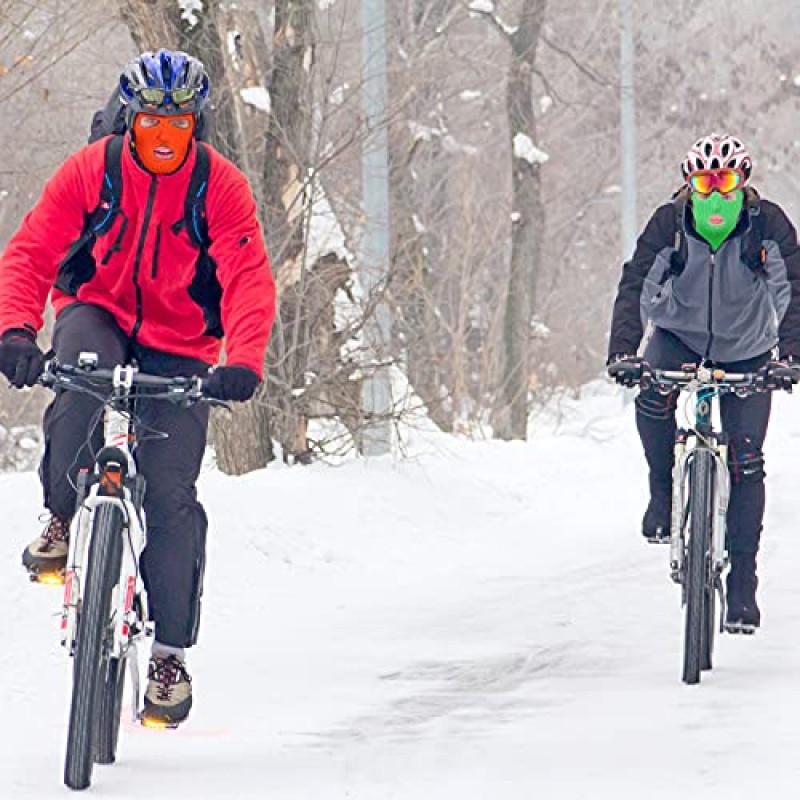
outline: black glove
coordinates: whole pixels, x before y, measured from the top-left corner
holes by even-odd
[[[762,372],[765,388],[784,390],[790,393],[792,392],[793,385],[797,383],[800,378],[800,361],[796,360],[793,356],[785,356],[777,360],[769,360],[762,369]]]
[[[36,344],[35,335],[31,332],[23,328],[14,328],[7,331],[0,336],[0,370],[8,379],[13,386],[17,388],[34,385],[42,373],[44,365],[44,355]]]
[[[612,378],[620,385],[628,387],[633,387],[641,384],[649,371],[647,364],[640,358],[634,355],[626,354],[614,354],[608,358],[607,367],[607,373]]]
[[[205,391],[211,397],[225,401],[246,401],[252,397],[260,381],[257,373],[248,367],[231,365],[233,366],[219,366],[211,369],[205,383]]]

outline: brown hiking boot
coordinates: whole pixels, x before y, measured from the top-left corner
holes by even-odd
[[[175,727],[187,718],[192,705],[191,679],[182,660],[174,655],[151,657],[148,669],[148,684],[145,694],[142,720],[145,725]]]
[[[24,566],[30,573],[32,580],[41,581],[46,577],[57,583],[63,581],[63,576],[66,566],[69,547],[69,533],[71,518],[65,518],[52,514],[42,534],[34,539],[23,551],[22,562]]]

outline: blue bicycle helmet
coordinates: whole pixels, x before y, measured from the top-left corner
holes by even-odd
[[[161,49],[156,52],[145,52],[126,66],[120,76],[119,86],[121,99],[127,108],[128,120],[137,113],[143,112],[160,115],[183,114],[189,112],[199,114],[208,99],[211,84],[202,62],[184,52]]]

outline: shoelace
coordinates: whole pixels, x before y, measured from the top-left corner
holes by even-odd
[[[56,515],[52,515],[47,527],[41,536],[45,544],[39,549],[44,552],[48,551],[54,547],[56,543],[68,541],[70,524],[71,520],[62,518]]]
[[[152,658],[150,664],[148,674],[148,678],[157,682],[158,686],[157,699],[163,701],[170,701],[173,687],[183,680],[190,683],[191,679],[187,672],[183,663],[174,654],[164,658]]]

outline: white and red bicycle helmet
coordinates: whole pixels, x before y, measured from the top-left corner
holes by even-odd
[[[723,169],[735,169],[740,171],[748,181],[752,170],[752,161],[745,147],[738,138],[725,134],[712,133],[700,139],[692,146],[682,164],[683,178],[687,179],[693,173],[700,170]]]

